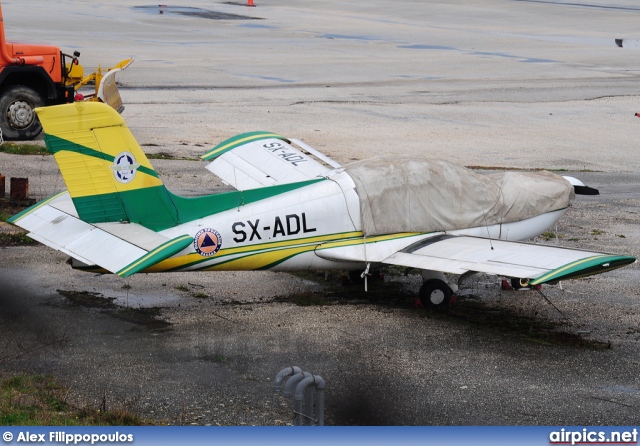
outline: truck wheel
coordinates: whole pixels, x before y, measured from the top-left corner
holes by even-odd
[[[0,126],[3,138],[9,140],[32,140],[40,134],[42,128],[34,109],[44,105],[44,101],[38,93],[30,87],[24,86],[11,86],[3,91],[0,97]]]

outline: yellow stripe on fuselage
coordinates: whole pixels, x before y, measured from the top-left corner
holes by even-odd
[[[192,253],[178,257],[165,260],[143,272],[160,272],[170,270],[178,270],[182,268],[213,260],[217,263],[203,268],[205,270],[249,270],[260,269],[298,254],[315,250],[322,244],[322,249],[363,244],[362,232],[353,232],[313,237],[230,248],[220,250],[215,257],[209,258],[203,257],[196,253]],[[370,237],[365,238],[367,244],[414,236],[421,233],[400,233],[394,234]],[[229,260],[228,257],[237,255],[241,254],[238,258]]]

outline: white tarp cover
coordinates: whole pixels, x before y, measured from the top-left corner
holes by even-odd
[[[478,227],[521,220],[570,206],[574,197],[574,187],[564,178],[546,171],[530,172],[505,172],[483,175],[443,160],[385,156],[357,162],[344,166],[347,173],[353,178],[360,202],[363,233],[368,236],[401,232],[433,232]]]

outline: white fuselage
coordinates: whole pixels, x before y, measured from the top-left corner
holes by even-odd
[[[357,269],[369,262],[381,262],[385,257],[423,239],[443,234],[444,232],[389,235],[376,240],[375,244],[364,243],[360,213],[360,205],[354,182],[347,173],[338,170],[333,172],[325,180],[264,200],[244,205],[162,231],[166,237],[171,238],[184,234],[195,235],[204,228],[216,231],[221,237],[221,251],[210,257],[199,256],[193,245],[174,257],[181,258],[189,257],[190,261],[183,262],[174,269],[185,270],[224,269],[261,269],[284,270],[317,269]],[[447,233],[504,240],[519,241],[533,238],[551,227],[564,213],[566,208],[520,221],[451,231]],[[323,248],[341,241],[351,241],[342,250],[341,261],[337,261]]]

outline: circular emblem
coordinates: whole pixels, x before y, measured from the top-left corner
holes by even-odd
[[[194,249],[202,256],[207,257],[215,255],[220,250],[222,243],[222,237],[218,231],[207,228],[199,231],[194,238]]]
[[[141,166],[136,161],[134,155],[129,152],[120,152],[114,159],[113,165],[110,166],[114,173],[116,180],[124,184],[131,182],[135,177],[137,168]]]

